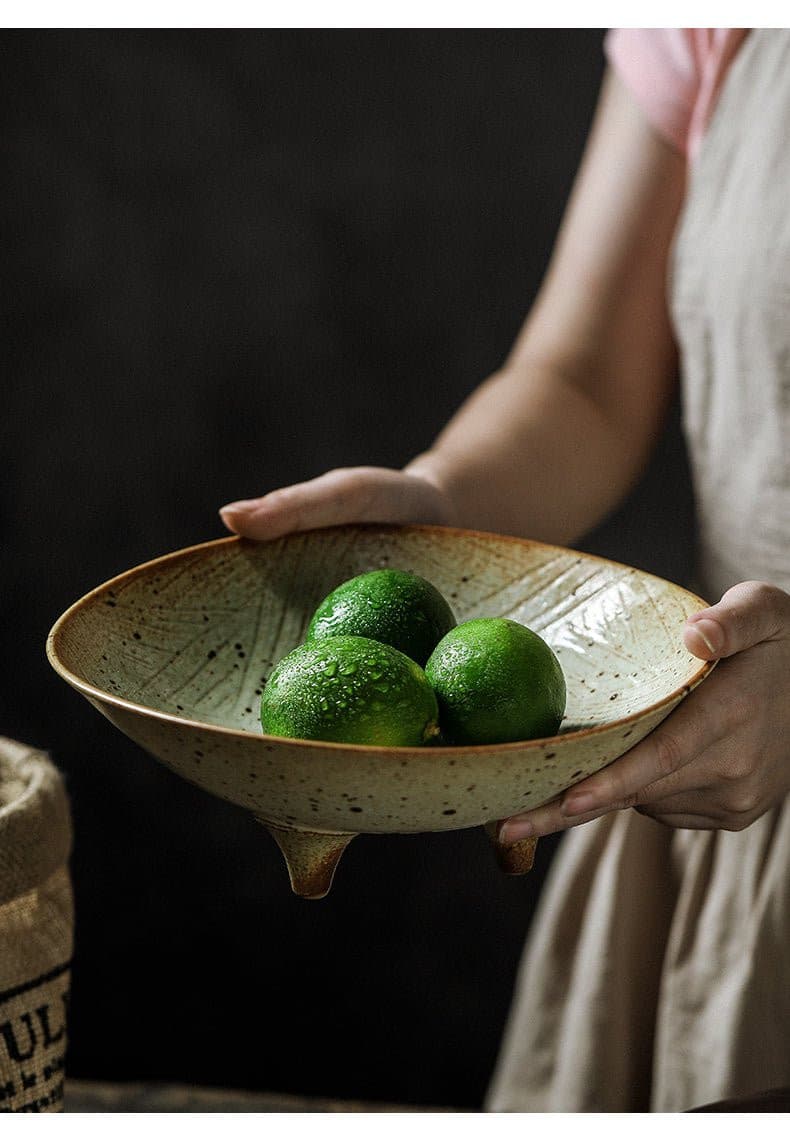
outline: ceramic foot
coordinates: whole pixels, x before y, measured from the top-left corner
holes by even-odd
[[[497,840],[498,822],[493,822],[485,825],[485,830],[491,840],[500,869],[508,875],[520,875],[528,873],[533,866],[537,841],[537,837],[528,838],[509,845],[501,845]]]
[[[310,899],[322,898],[329,892],[337,865],[343,852],[356,834],[315,832],[301,829],[284,829],[260,819],[280,847],[287,866],[293,892],[302,897]]]

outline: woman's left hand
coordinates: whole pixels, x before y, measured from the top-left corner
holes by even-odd
[[[709,678],[657,728],[622,757],[537,810],[505,820],[500,829],[500,840],[506,844],[530,836],[542,836],[590,821],[610,811],[632,807],[665,824],[682,828],[742,830],[783,799],[790,790],[790,594],[762,582],[744,582],[729,589],[718,603],[689,617],[682,638],[687,649],[698,658],[721,660]]]

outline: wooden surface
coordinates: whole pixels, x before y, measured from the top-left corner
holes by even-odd
[[[136,1083],[114,1083],[79,1080],[67,1080],[65,1091],[65,1113],[381,1113],[417,1113],[424,1109],[431,1114],[435,1108],[416,1108],[391,1104],[242,1091],[205,1087],[144,1082]]]
[[[243,1091],[160,1083],[115,1083],[67,1080],[65,1092],[65,1113],[411,1113],[459,1113],[446,1108],[420,1108],[388,1104]],[[782,1088],[738,1100],[711,1104],[695,1112],[745,1112],[754,1113],[775,1112],[790,1113],[790,1088]]]
[[[735,1099],[714,1103],[695,1109],[692,1113],[724,1112],[737,1113],[790,1113],[790,1087],[775,1089],[739,1099]]]

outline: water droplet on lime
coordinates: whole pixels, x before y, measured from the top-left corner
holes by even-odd
[[[361,574],[343,583],[326,596],[316,610],[307,628],[306,641],[312,642],[338,635],[369,638],[388,644],[422,665],[440,640],[456,623],[454,614],[444,597],[429,581],[414,574],[395,569],[380,569]]]
[[[436,699],[421,668],[404,654],[385,644],[365,637],[336,636],[302,645],[280,661],[266,685],[261,705],[261,721],[264,732],[281,736],[362,744],[420,746],[425,740],[425,734],[437,725],[438,709]],[[375,666],[369,666],[368,659],[375,659]],[[351,675],[342,673],[353,668]]]

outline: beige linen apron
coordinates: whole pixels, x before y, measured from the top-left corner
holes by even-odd
[[[677,1111],[790,1084],[790,803],[789,799],[741,832],[672,830],[632,811],[610,815],[568,833],[558,853],[523,957],[510,1018],[486,1106],[493,1111]],[[694,168],[673,254],[670,302],[681,353],[685,421],[699,514],[701,586],[711,600],[740,580],[761,578],[790,591],[790,30],[752,30],[732,65]]]

